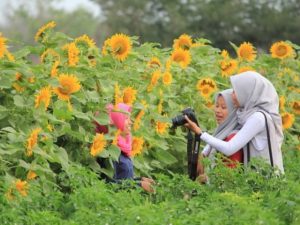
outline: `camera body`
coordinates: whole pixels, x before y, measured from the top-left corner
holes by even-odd
[[[188,133],[186,137],[187,139],[187,150],[188,168],[188,172],[190,179],[195,180],[197,176],[197,168],[199,151],[200,141],[200,136],[195,134],[195,135],[194,139],[193,136],[190,130],[188,130]],[[172,125],[171,130],[175,131],[176,128],[183,125],[187,122],[185,118],[186,114],[190,120],[194,122],[198,125],[198,122],[196,118],[194,110],[192,108],[188,107],[188,108],[184,109],[181,114],[173,118],[172,119]]]
[[[183,110],[182,109],[182,114],[175,116],[177,117],[172,118],[172,128],[174,128],[174,129],[185,124],[186,123],[187,123],[186,119],[185,119],[184,115],[187,115],[189,119],[196,123],[198,126],[198,124],[195,114],[194,110],[191,108],[189,107],[187,108]]]

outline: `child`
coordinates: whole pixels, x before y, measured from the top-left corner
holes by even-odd
[[[116,143],[119,148],[121,152],[118,161],[114,162],[114,177],[115,181],[118,181],[126,179],[133,179],[137,181],[145,191],[154,192],[151,186],[154,182],[152,179],[143,177],[141,178],[134,178],[133,162],[130,157],[131,155],[132,146],[131,125],[132,123],[130,118],[131,108],[129,105],[123,103],[119,103],[116,107],[111,104],[107,107],[108,112],[110,121],[110,124],[114,126],[118,129],[120,133],[117,137],[117,143]]]

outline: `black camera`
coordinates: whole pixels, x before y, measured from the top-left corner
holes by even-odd
[[[188,172],[190,179],[195,180],[197,176],[197,168],[199,151],[200,143],[200,136],[195,134],[193,138],[193,136],[190,130],[188,130],[188,133],[186,137],[187,139],[187,150],[188,168]],[[172,119],[172,128],[171,126],[172,133],[175,132],[176,127],[184,125],[187,122],[185,118],[186,114],[190,120],[194,122],[198,125],[198,122],[196,118],[194,110],[192,108],[188,107],[188,108],[184,109],[181,114],[177,116]]]
[[[195,114],[194,110],[191,108],[189,107],[183,110],[181,115],[175,116],[177,117],[172,118],[172,128],[174,128],[174,129],[185,124],[186,123],[187,123],[186,119],[185,119],[184,115],[187,115],[189,119],[196,123],[197,124],[198,124]]]

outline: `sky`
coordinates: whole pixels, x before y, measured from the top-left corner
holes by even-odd
[[[85,8],[96,16],[100,14],[100,10],[98,6],[96,4],[89,0],[54,0],[53,5],[55,8],[59,9],[63,9],[67,11],[72,11],[79,7],[81,7]],[[0,0],[0,24],[4,24],[5,22],[4,13],[7,6],[8,5],[10,5],[16,8],[21,4],[19,3],[28,2],[28,6],[32,9],[32,13],[34,13],[34,6],[32,3],[35,1],[26,0],[28,1],[22,0]],[[48,0],[44,0],[42,1],[46,1]]]

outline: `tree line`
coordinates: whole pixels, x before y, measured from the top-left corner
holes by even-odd
[[[34,34],[41,25],[52,20],[56,21],[58,29],[74,37],[86,34],[93,38],[101,46],[103,41],[112,34],[121,32],[133,36],[139,36],[141,42],[158,42],[164,47],[172,46],[173,40],[183,33],[188,34],[195,38],[205,38],[210,40],[213,45],[221,49],[230,49],[229,41],[238,44],[248,40],[259,49],[268,50],[272,42],[280,40],[288,40],[299,45],[300,29],[300,1],[294,0],[92,0],[101,10],[101,14],[95,17],[92,13],[82,8],[69,12],[54,8],[51,4],[54,0],[49,1],[35,0],[36,13],[30,14],[25,0],[18,9],[8,8],[5,15],[8,22],[0,27],[2,33],[7,37],[17,42],[21,41],[27,44],[32,44]]]

